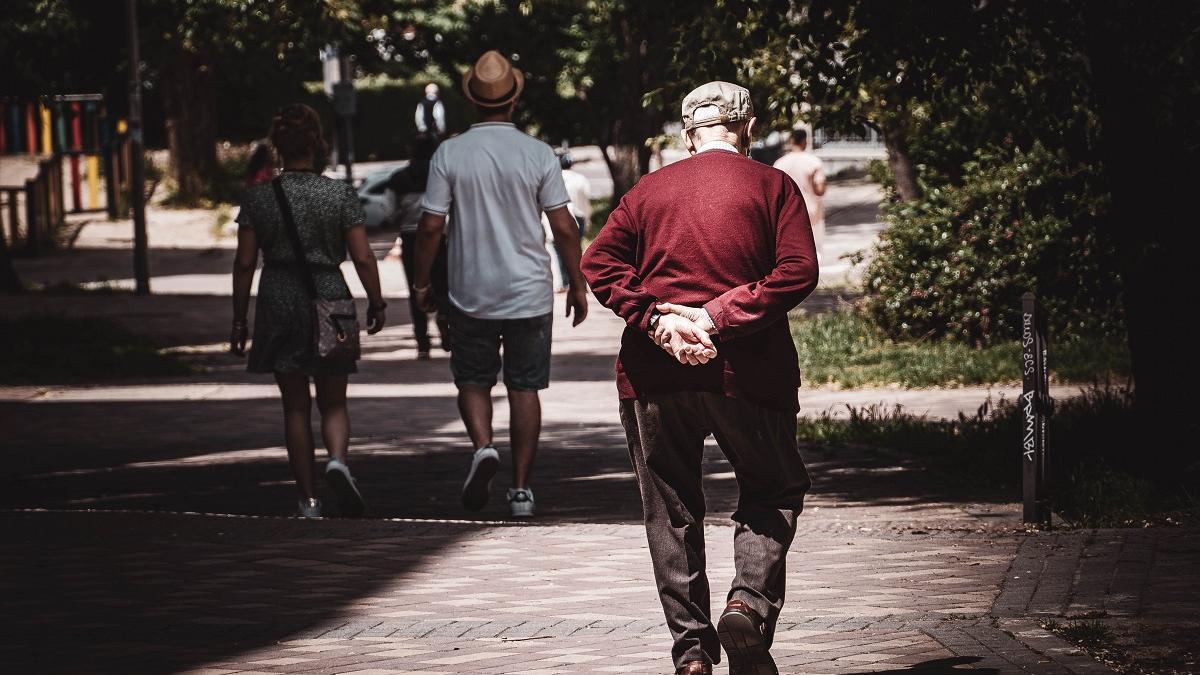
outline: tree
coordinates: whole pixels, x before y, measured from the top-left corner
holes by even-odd
[[[57,93],[93,93],[99,91],[114,94],[121,92],[122,73],[116,68],[125,44],[112,35],[122,36],[124,13],[107,5],[84,0],[25,0],[6,4],[4,21],[0,21],[0,62],[5,64],[4,94],[26,98]]]
[[[1076,55],[1059,47],[1080,31],[1068,19],[1077,15],[1071,3],[936,3],[905,0],[882,2],[754,0],[717,3],[712,12],[697,14],[676,49],[676,64],[735,64],[736,77],[761,99],[760,117],[772,127],[786,128],[801,120],[835,132],[877,131],[885,142],[898,196],[908,202],[922,195],[922,182],[954,180],[977,148],[1004,143],[1028,149],[1037,140],[1060,148],[1068,137],[1075,148],[1086,134],[1085,111],[1076,106],[1085,72]]]
[[[365,39],[374,19],[393,4],[387,0],[334,0],[254,2],[247,0],[192,0],[184,4],[170,0],[139,0],[142,63],[148,118],[165,112],[166,138],[180,203],[198,201],[216,176],[217,112],[220,95],[253,96],[255,92],[269,92],[266,98],[284,100],[300,96],[305,81],[319,77],[318,49],[330,42],[340,43],[369,67],[380,67],[380,59]],[[6,20],[0,24],[0,55],[14,83],[10,93],[27,96],[51,93],[105,91],[111,112],[123,110],[128,74],[127,35],[122,12],[90,0],[23,0],[6,9]],[[158,137],[158,129],[148,128],[148,137]]]
[[[232,83],[245,82],[252,86],[273,86],[281,77],[299,90],[299,84],[317,73],[317,50],[329,41],[361,42],[364,17],[360,3],[350,0],[322,0],[318,2],[286,2],[252,3],[241,0],[196,0],[183,6],[170,0],[152,0],[144,2],[141,16],[147,87],[160,90],[166,119],[167,140],[179,202],[188,204],[202,197],[217,171],[217,96]]]
[[[1198,377],[1191,317],[1195,301],[1194,258],[1198,243],[1195,175],[1200,157],[1200,125],[1195,112],[1200,104],[1200,84],[1194,74],[1200,41],[1200,10],[1192,3],[1140,3],[1122,0],[1100,6],[1082,3],[1087,38],[1084,45],[1100,128],[1101,152],[1114,206],[1104,228],[1122,253],[1122,274],[1126,278],[1129,339],[1138,406],[1150,469],[1168,473],[1195,462],[1195,439],[1199,430],[1189,390]]]
[[[720,76],[731,78],[736,71],[735,63],[714,58],[705,62],[676,59],[682,45],[697,38],[690,30],[706,24],[717,25],[755,4],[743,2],[719,2],[712,6],[679,0],[640,2],[633,0],[500,0],[495,2],[441,3],[425,0],[410,0],[387,17],[390,46],[407,62],[432,65],[456,78],[485,50],[496,49],[509,56],[529,76],[517,119],[545,137],[600,145],[614,182],[614,199],[619,199],[649,168],[652,152],[649,141],[660,134],[666,122],[678,119],[678,103],[687,89]],[[715,48],[705,52],[715,57]]]
[[[822,126],[849,129],[861,124],[878,129],[885,139],[899,198],[910,201],[920,195],[923,184],[959,186],[963,166],[977,149],[1028,149],[1040,143],[1096,170],[1102,190],[1111,195],[1111,210],[1099,212],[1099,235],[1118,252],[1120,263],[1110,272],[1124,281],[1123,296],[1137,401],[1156,469],[1170,471],[1195,458],[1165,437],[1164,430],[1186,427],[1191,445],[1198,430],[1179,385],[1196,381],[1196,362],[1181,308],[1193,305],[1191,259],[1197,249],[1193,177],[1200,153],[1200,85],[1193,73],[1200,44],[1200,9],[1191,3],[1088,2],[1020,3],[839,2],[815,0],[767,13],[772,24],[786,26],[787,46],[764,72],[787,72],[768,95],[773,109],[802,115]],[[747,47],[731,53],[743,65],[754,63],[754,54]],[[1079,194],[1061,194],[1062,201],[1079,200]]]

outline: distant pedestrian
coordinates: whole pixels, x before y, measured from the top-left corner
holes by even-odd
[[[572,155],[564,150],[557,153],[562,171],[563,181],[571,200],[568,207],[579,228],[580,238],[584,236],[591,214],[590,183],[586,177],[572,169],[574,162]],[[555,263],[558,274],[556,280],[559,292],[566,292],[569,287],[569,274],[564,258],[558,248],[558,244],[554,243],[553,247]],[[543,217],[544,225],[548,226],[548,221]]]
[[[247,164],[245,180],[245,187],[249,188],[272,180],[276,174],[276,160],[268,139],[261,139],[254,142]]]
[[[415,126],[418,133],[430,134],[439,139],[444,138],[446,131],[445,110],[439,96],[439,86],[434,83],[428,83],[424,90],[424,98],[417,104],[414,115]]]
[[[789,151],[774,162],[774,167],[784,171],[797,183],[804,197],[808,210],[818,254],[821,255],[825,236],[825,218],[823,204],[823,197],[827,188],[827,180],[823,161],[808,149],[808,133],[803,129],[797,129],[792,132]]]
[[[248,332],[246,320],[252,282],[260,248],[265,262],[259,285],[253,335],[248,360],[248,372],[274,374],[283,402],[286,446],[300,496],[299,513],[304,517],[321,517],[324,511],[315,491],[314,444],[311,428],[310,378],[315,384],[324,442],[330,457],[324,476],[334,491],[341,515],[359,516],[366,506],[347,465],[350,424],[346,395],[348,375],[357,371],[354,359],[332,360],[319,358],[314,347],[314,297],[328,301],[352,298],[339,267],[348,251],[369,298],[368,333],[381,331],[386,319],[378,271],[364,225],[365,216],[353,187],[318,174],[315,168],[328,151],[316,112],[306,105],[294,104],[282,107],[273,120],[270,138],[283,163],[282,176],[247,190],[238,215],[238,244],[233,273],[233,320],[230,351],[244,356]],[[353,316],[330,316],[340,332],[358,328]]]
[[[428,326],[428,315],[416,300],[416,294],[412,292],[415,275],[415,253],[418,224],[423,212],[420,205],[425,193],[428,180],[430,162],[438,145],[437,138],[430,134],[417,134],[411,143],[409,164],[392,175],[387,185],[394,193],[396,201],[394,223],[400,227],[400,233],[387,257],[401,259],[409,289],[409,302],[414,334],[417,343],[418,359],[430,359],[431,343]],[[435,298],[444,299],[446,294],[446,249],[443,245],[438,252],[432,272],[432,280]],[[447,344],[443,335],[443,348]]]
[[[431,270],[444,233],[449,247],[449,290],[444,307],[452,349],[450,363],[458,393],[458,405],[475,451],[462,492],[462,504],[469,510],[481,510],[488,500],[491,482],[498,468],[499,456],[493,442],[491,391],[502,368],[510,406],[513,482],[507,496],[512,517],[534,516],[534,495],[529,485],[541,426],[539,391],[549,385],[554,292],[549,257],[544,244],[540,213],[545,212],[566,262],[571,289],[566,296],[566,314],[578,325],[588,313],[586,288],[578,268],[580,253],[578,225],[567,207],[570,202],[557,157],[548,145],[523,133],[510,120],[524,85],[524,76],[497,51],[487,51],[463,77],[463,92],[475,105],[481,120],[465,133],[444,142],[433,155],[417,241],[416,284],[413,291],[428,310],[434,309],[430,286]]]
[[[674,642],[672,656],[678,674],[710,674],[724,646],[732,673],[777,673],[769,649],[784,598],[785,560],[810,481],[796,444],[798,361],[786,315],[817,286],[818,270],[808,215],[802,195],[785,173],[746,158],[755,124],[749,91],[731,83],[713,81],[692,91],[682,102],[683,139],[692,156],[644,176],[622,199],[582,259],[584,272],[597,298],[627,322],[616,369],[620,410],[642,499],[649,547],[660,597]],[[734,534],[734,580],[723,612],[713,627],[702,523],[706,509],[702,481],[703,441],[712,433],[734,469],[739,492]]]

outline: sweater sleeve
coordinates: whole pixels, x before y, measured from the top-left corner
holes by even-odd
[[[649,321],[653,310],[659,300],[644,289],[636,268],[639,234],[629,211],[627,199],[623,197],[617,208],[612,213],[596,238],[583,254],[581,269],[593,293],[601,303],[626,321],[628,325],[644,332],[649,331]]]
[[[733,288],[704,305],[721,338],[731,338],[751,334],[772,324],[801,302],[815,289],[818,279],[818,265],[813,234],[806,206],[795,182],[780,172],[781,203],[776,224],[774,268],[762,279]]]

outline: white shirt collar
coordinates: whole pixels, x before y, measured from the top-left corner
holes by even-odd
[[[715,150],[725,150],[740,154],[740,153],[737,147],[725,141],[719,140],[711,140],[702,145],[696,153],[699,154],[706,151]]]
[[[515,127],[515,123],[511,122],[500,122],[496,121],[494,122],[481,122],[472,124],[470,128],[474,129],[475,128],[502,127]]]

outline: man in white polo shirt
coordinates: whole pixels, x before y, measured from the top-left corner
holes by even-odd
[[[476,452],[461,494],[464,507],[472,511],[484,508],[500,458],[493,444],[491,391],[502,368],[508,393],[513,464],[513,487],[507,492],[512,517],[530,517],[535,513],[530,478],[541,426],[539,391],[548,386],[554,290],[549,255],[544,245],[540,213],[546,212],[555,241],[565,261],[570,281],[565,310],[577,326],[587,315],[586,286],[579,269],[580,238],[557,158],[550,146],[521,132],[511,123],[512,111],[524,87],[524,75],[495,50],[486,52],[463,77],[463,92],[476,106],[481,122],[441,145],[432,159],[418,235],[414,292],[422,305],[432,309],[434,302],[429,289],[431,268],[443,234],[448,238],[449,291],[446,299],[452,371],[457,388],[459,409]]]

